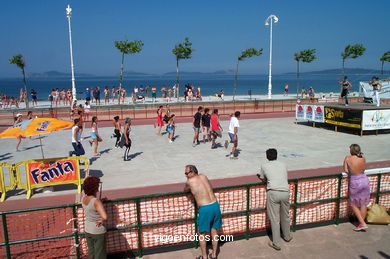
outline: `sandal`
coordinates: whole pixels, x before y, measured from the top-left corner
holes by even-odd
[[[98,153],[93,156],[98,156],[98,157],[102,155],[99,153]]]
[[[199,255],[201,256],[197,256],[196,259],[204,259],[203,256]]]

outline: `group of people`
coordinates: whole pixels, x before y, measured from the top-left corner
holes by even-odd
[[[71,89],[69,87],[66,91],[64,88],[60,91],[57,87],[56,89],[52,89],[49,95],[49,99],[51,106],[59,106],[61,103],[65,106],[70,105],[72,104],[73,96]]]
[[[288,182],[288,173],[287,166],[282,162],[278,160],[278,153],[276,149],[271,148],[266,151],[267,162],[261,165],[260,170],[257,176],[260,180],[266,183],[266,208],[268,217],[271,224],[272,238],[267,244],[272,248],[278,251],[282,250],[281,240],[290,243],[293,239],[290,229],[290,190]],[[199,241],[201,254],[195,258],[200,259],[217,258],[218,246],[218,238],[220,230],[223,224],[220,206],[208,177],[200,173],[195,165],[186,165],[184,173],[187,179],[185,185],[184,191],[192,194],[198,207],[198,213],[196,222],[199,233]],[[83,187],[85,195],[82,201],[82,205],[85,211],[86,218],[85,229],[90,258],[105,258],[106,254],[105,249],[105,235],[106,231],[105,224],[108,218],[101,200],[97,199],[97,193],[99,190],[100,179],[96,177],[90,176],[85,179]],[[370,185],[368,177],[364,174],[366,162],[360,147],[357,143],[350,146],[350,155],[346,156],[344,160],[344,170],[349,176],[349,204],[358,221],[357,226],[352,230],[357,231],[366,231],[368,227],[364,220],[367,213],[367,206],[370,201]],[[206,240],[212,240],[212,246],[211,251],[207,251],[207,245]]]

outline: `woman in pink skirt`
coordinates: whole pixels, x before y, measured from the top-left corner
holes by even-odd
[[[344,160],[344,170],[349,176],[349,199],[350,205],[359,222],[358,226],[354,228],[354,231],[363,231],[368,228],[365,222],[365,218],[367,213],[367,206],[370,201],[370,185],[368,177],[364,174],[366,163],[365,158],[364,158],[359,145],[353,143],[350,147],[350,156],[346,156]]]

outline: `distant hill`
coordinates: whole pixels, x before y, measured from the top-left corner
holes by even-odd
[[[184,71],[180,71],[180,75],[185,76],[200,76],[217,75],[231,75],[235,72],[232,70],[218,70],[214,72],[194,72]],[[164,73],[163,76],[169,76],[176,75],[176,72],[166,72],[168,73]]]
[[[123,75],[128,76],[152,76],[153,74],[144,73],[140,72],[132,71],[125,71],[124,70]]]
[[[30,78],[70,78],[71,76],[71,74],[69,73],[65,73],[57,71],[46,71],[48,72],[38,73],[29,73],[26,75]],[[92,77],[95,75],[89,74],[78,73],[74,76],[79,77]]]
[[[379,70],[372,69],[356,68],[345,68],[345,75],[370,75],[375,76],[373,75],[378,75],[382,72]],[[316,71],[305,72],[301,72],[301,74],[321,75],[327,75],[325,74],[336,75],[340,75],[341,73],[341,69],[328,69],[324,70]],[[390,71],[384,71],[384,74],[390,74]],[[296,72],[290,72],[288,73],[284,73],[287,74],[296,74]]]

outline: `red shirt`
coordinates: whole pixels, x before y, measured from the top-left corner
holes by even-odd
[[[213,114],[211,116],[211,130],[219,130],[218,120],[218,116],[219,115]]]

